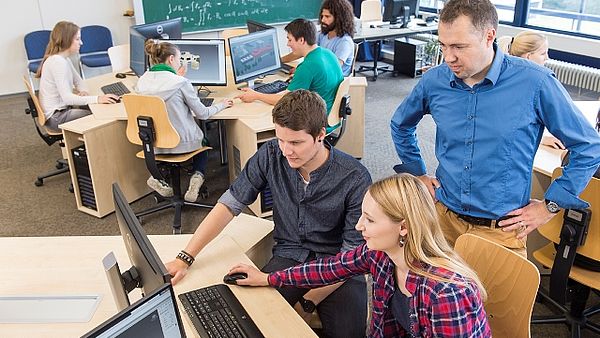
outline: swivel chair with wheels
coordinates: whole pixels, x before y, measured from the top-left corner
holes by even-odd
[[[600,320],[592,322],[590,318],[600,312],[600,303],[585,309],[590,290],[599,294],[600,286],[600,179],[593,177],[579,197],[592,205],[589,210],[565,210],[556,215],[551,221],[538,228],[539,233],[552,242],[533,253],[533,257],[544,266],[552,269],[550,276],[550,290],[541,289],[538,293],[539,300],[559,310],[561,314],[554,316],[534,316],[531,324],[550,324],[563,323],[569,326],[571,333],[571,337],[581,337],[581,330],[586,329],[600,335]],[[589,225],[578,224],[581,217],[589,217]],[[553,179],[562,175],[559,167],[552,175]],[[569,307],[566,303],[567,293],[571,294]],[[557,256],[557,250],[562,253]]]
[[[345,77],[338,87],[335,99],[328,117],[327,122],[328,126],[337,127],[326,135],[326,140],[331,146],[335,146],[345,132],[347,120],[351,114],[349,90],[350,88],[350,77]]]
[[[137,218],[170,208],[175,208],[175,213],[173,223],[173,234],[181,233],[181,214],[184,206],[210,209],[214,206],[199,203],[184,201],[180,184],[180,171],[186,162],[192,159],[196,154],[211,149],[210,147],[203,147],[188,153],[178,154],[154,154],[154,148],[173,148],[179,144],[181,138],[169,120],[165,103],[160,97],[129,94],[125,94],[122,99],[127,113],[127,125],[126,132],[128,140],[133,144],[142,145],[143,149],[136,156],[144,159],[148,170],[155,179],[169,182],[173,189],[173,197],[159,198],[163,202],[149,209],[136,213]],[[159,166],[166,170],[170,179],[168,181]]]
[[[376,82],[379,72],[391,72],[392,70],[387,66],[378,66],[378,62],[381,52],[382,40],[377,40],[375,41],[363,43],[363,48],[367,48],[372,47],[373,51],[373,66],[360,66],[356,72],[361,73],[367,71],[373,71],[373,76],[369,79]],[[361,18],[360,16],[361,23],[368,22],[381,22],[383,19],[380,0],[366,0],[361,3]]]
[[[31,32],[25,35],[24,40],[24,44],[27,56],[27,68],[30,84],[33,89],[33,81],[32,74],[36,74],[43,58],[45,53],[46,48],[49,42],[51,31],[49,30],[40,30]]]
[[[108,49],[113,46],[112,36],[110,30],[106,27],[98,25],[91,25],[89,26],[85,26],[81,28],[81,38],[83,43],[80,49],[80,62],[81,74],[85,79],[83,68],[84,64],[87,67],[104,67],[112,65],[108,54]]]
[[[48,129],[45,126],[46,119],[42,108],[38,98],[31,84],[26,77],[23,77],[23,81],[29,93],[28,106],[25,111],[28,114],[32,117],[38,135],[43,139],[46,144],[50,146],[57,142],[64,150],[63,134],[60,132],[55,132]],[[63,158],[61,158],[56,161],[56,169],[44,174],[38,176],[34,183],[37,187],[44,185],[44,179],[64,173],[68,173],[69,169],[68,162]],[[72,186],[68,189],[72,191]]]
[[[506,248],[487,239],[468,233],[460,236],[456,241],[455,250],[477,274],[486,289],[488,296],[484,306],[492,333],[494,337],[530,337],[530,322],[536,294],[540,279],[539,271],[535,265],[520,255]]]

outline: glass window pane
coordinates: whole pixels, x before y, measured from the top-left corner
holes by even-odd
[[[516,0],[492,0],[491,2],[495,5],[499,16],[499,21],[504,22],[513,23],[514,19],[515,6]]]
[[[527,19],[527,25],[544,27],[593,35],[600,35],[600,1],[596,0],[531,0],[529,6],[529,11]]]

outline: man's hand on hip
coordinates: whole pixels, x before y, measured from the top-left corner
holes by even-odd
[[[556,214],[549,212],[546,207],[545,202],[540,200],[532,199],[529,204],[524,207],[512,211],[507,214],[509,216],[515,216],[508,219],[506,219],[498,223],[499,226],[503,228],[503,231],[517,231],[517,238],[522,239],[535,229],[551,220]]]
[[[434,201],[437,201],[435,194],[435,189],[439,188],[441,186],[439,182],[435,177],[424,174],[426,175],[418,176],[418,177],[426,186]]]

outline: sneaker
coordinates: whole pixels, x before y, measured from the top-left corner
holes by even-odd
[[[190,179],[189,187],[184,197],[185,201],[191,202],[195,202],[198,198],[198,196],[200,189],[204,182],[204,178],[203,174],[199,172],[195,172]]]
[[[174,195],[173,190],[174,189],[165,182],[161,180],[159,180],[151,176],[147,181],[147,185],[162,196],[165,197],[171,197]]]

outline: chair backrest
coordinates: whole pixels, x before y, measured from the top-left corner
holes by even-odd
[[[24,38],[24,44],[28,61],[41,60],[44,56],[47,45],[48,45],[51,32],[50,30],[41,30],[27,33]]]
[[[113,46],[108,49],[108,55],[111,63],[112,71],[117,72],[128,71],[130,68],[130,44],[124,44],[122,45]]]
[[[179,144],[180,138],[176,130],[171,123],[169,119],[165,103],[159,96],[153,96],[130,94],[125,94],[122,98],[127,114],[127,123],[126,134],[129,141],[134,144],[142,145],[139,135],[139,130],[137,122],[138,116],[147,116],[152,118],[155,130],[155,139],[154,146],[161,148],[173,148]]]
[[[381,4],[380,0],[366,0],[361,3],[361,14],[360,18],[361,22],[378,21],[382,21],[383,18],[382,13]]]
[[[107,52],[108,49],[113,46],[112,38],[110,30],[106,27],[98,25],[92,25],[88,26],[81,27],[81,38],[83,43],[80,49],[80,54],[84,54],[100,52]]]
[[[327,122],[329,126],[334,126],[340,123],[341,118],[339,113],[342,100],[343,97],[349,93],[350,85],[350,77],[345,77],[338,87],[336,94],[330,113],[329,113]]]
[[[226,56],[230,56],[229,41],[228,43],[229,38],[247,34],[249,33],[248,29],[244,28],[239,28],[237,29],[226,29],[221,32],[221,38],[225,40],[225,50]]]
[[[493,336],[498,337],[530,337],[530,322],[533,308],[540,280],[539,272],[535,265],[522,256],[502,246],[484,238],[470,234],[463,234],[456,240],[455,250],[478,275],[487,291],[488,298],[484,305]]]
[[[579,197],[584,200],[589,202],[591,206],[592,215],[588,230],[587,239],[585,243],[577,248],[577,253],[587,257],[596,261],[600,261],[600,245],[598,245],[598,239],[600,239],[600,179],[596,178],[592,178],[584,190]],[[538,230],[541,235],[551,241],[558,244],[560,240],[559,236],[562,228],[564,218],[564,210],[561,210],[557,215],[552,218],[549,222],[539,227]],[[558,168],[554,170],[552,177],[554,180],[562,175],[562,169]]]
[[[355,68],[356,60],[358,53],[359,48],[359,44],[355,43],[354,44],[353,59],[351,65],[351,70],[349,76],[355,76]]]
[[[46,119],[45,115],[38,98],[31,84],[27,79],[26,77],[23,77],[23,81],[35,106],[35,108],[38,114],[37,115],[37,123],[39,127],[44,128],[45,128]]]

